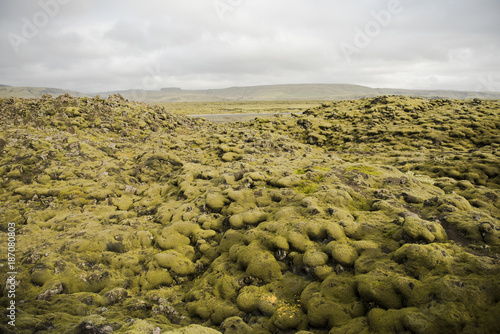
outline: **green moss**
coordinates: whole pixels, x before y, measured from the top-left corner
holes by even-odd
[[[236,299],[236,303],[240,310],[246,313],[251,313],[256,311],[258,307],[258,304],[261,298],[262,292],[260,288],[255,286],[246,286],[240,290]]]
[[[214,307],[213,311],[210,317],[211,321],[217,326],[221,326],[220,325],[225,319],[237,316],[241,314],[241,313],[238,309],[233,303],[228,302],[218,303],[217,307]]]
[[[112,201],[113,205],[117,206],[118,210],[125,211],[127,211],[133,208],[134,201],[132,196],[120,196],[122,197],[117,197],[112,199]]]
[[[172,232],[166,234],[167,236],[168,237],[158,236],[157,235],[156,241],[157,245],[163,250],[176,249],[186,245],[190,245],[191,242],[190,238],[177,232],[172,231]]]
[[[260,210],[251,210],[245,212],[241,214],[242,222],[246,225],[256,225],[268,219],[268,214]]]
[[[350,267],[354,266],[354,264],[358,257],[358,253],[353,247],[341,242],[334,241],[329,243],[326,247],[326,249],[330,254],[333,260],[337,263],[343,266]]]
[[[354,198],[352,202],[348,204],[348,208],[352,211],[370,211],[371,209],[371,204],[364,198]]]
[[[222,325],[222,328],[226,334],[252,334],[253,332],[252,328],[245,323],[240,317],[231,317],[226,319]]]
[[[322,266],[326,264],[328,260],[328,255],[322,252],[314,251],[306,251],[304,254],[303,261],[304,265],[311,267],[313,267]]]
[[[98,293],[110,284],[112,284],[112,281],[109,272],[95,270],[84,272],[78,270],[72,271],[67,269],[60,277],[63,286],[67,289],[68,293],[83,292],[93,292]]]
[[[151,247],[153,240],[153,235],[148,231],[138,231],[137,234],[141,247],[146,248]]]
[[[447,235],[444,229],[440,224],[433,222],[423,220],[419,218],[413,217],[406,217],[403,224],[403,237],[407,240],[414,242],[426,242],[428,243],[436,241],[437,242],[444,242],[448,240]]]
[[[276,236],[272,241],[272,243],[275,249],[281,249],[287,251],[289,250],[289,246],[288,242],[286,238],[282,236]]]
[[[294,188],[296,192],[303,194],[307,194],[305,195],[311,194],[317,191],[319,187],[319,185],[318,184],[308,180],[307,180],[300,182],[298,186]]]
[[[99,314],[91,331],[101,331],[108,323],[117,332],[149,333],[155,331],[212,331],[264,333],[276,332],[391,333],[497,332],[498,290],[496,283],[499,228],[498,125],[498,102],[413,99],[395,96],[334,102],[307,111],[301,116],[266,117],[244,124],[216,124],[172,115],[159,107],[128,102],[117,97],[95,99],[46,96],[42,99],[0,99],[0,177],[0,233],[7,233],[10,221],[16,223],[19,274],[16,298],[22,301],[17,325],[18,333],[56,331],[72,333],[89,324],[85,316]],[[168,108],[224,109],[227,105],[180,104]],[[202,322],[213,329],[182,326]],[[251,104],[257,108],[269,108],[268,102]],[[0,261],[7,262],[5,252]]]
[[[350,238],[358,240],[362,239],[364,233],[363,232],[362,225],[356,222],[346,220],[340,223],[346,236]],[[336,240],[343,239],[341,238],[333,238]]]
[[[307,319],[310,326],[315,327],[325,327],[329,328],[336,327],[340,326],[349,321],[351,318],[343,305],[334,302],[323,298],[318,296],[319,297],[313,297],[307,304]]]
[[[167,334],[219,334],[220,332],[211,328],[205,327],[198,325],[191,325],[177,329],[170,330],[165,332]]]
[[[331,329],[330,334],[369,334],[370,332],[370,327],[366,317],[357,317],[344,325],[334,328]]]
[[[367,319],[370,324],[370,328],[377,333],[384,333],[396,331],[397,332],[404,331],[405,329],[403,322],[402,316],[399,311],[391,310],[387,311],[379,308],[373,308],[367,315]]]
[[[159,266],[166,268],[170,270],[174,273],[181,276],[185,276],[193,274],[196,272],[196,268],[194,264],[188,259],[184,256],[178,252],[173,250],[171,250],[161,253],[155,255],[155,259]]]
[[[394,289],[392,283],[392,278],[390,277],[369,273],[370,274],[359,275],[356,277],[358,293],[363,300],[368,303],[374,303],[382,308],[389,309],[400,309],[403,305],[401,297]]]
[[[394,257],[395,261],[405,264],[405,269],[412,275],[416,277],[426,274],[433,270],[437,271],[436,274],[441,273],[449,273],[451,269],[452,259],[448,254],[445,247],[437,244],[424,245],[410,244],[405,244],[395,252]]]
[[[366,174],[374,176],[381,175],[382,173],[373,167],[369,166],[361,165],[355,165],[351,166],[345,167],[346,171],[355,171]]]
[[[239,154],[232,152],[227,152],[222,155],[221,159],[226,162],[233,162],[233,161],[241,159],[241,156]]]
[[[298,307],[294,305],[291,305],[285,302],[278,303],[278,305],[270,320],[278,328],[282,330],[286,330],[306,328],[306,317],[302,310]]]
[[[164,270],[161,269],[157,270],[150,270],[146,273],[145,278],[144,287],[146,290],[150,290],[158,288],[162,286],[169,286],[173,283],[173,279],[169,272],[163,269]]]
[[[282,276],[281,269],[274,256],[268,251],[261,248],[258,241],[254,241],[248,246],[240,248],[237,253],[238,263],[246,268],[246,273],[251,276],[255,277],[265,282],[270,282],[281,279]]]
[[[225,205],[229,202],[227,198],[223,195],[218,193],[208,193],[206,197],[206,204],[208,208],[215,212],[220,212]]]
[[[301,252],[304,252],[310,248],[313,248],[314,243],[305,235],[301,233],[295,231],[291,231],[287,233],[287,239],[288,243],[292,248]]]
[[[123,288],[115,288],[103,294],[104,305],[113,305],[119,303],[123,300],[128,296],[128,291]]]
[[[36,285],[42,286],[50,280],[53,276],[53,270],[50,268],[40,263],[40,264],[35,265],[30,271],[31,272],[30,279],[31,283],[35,284]]]
[[[330,167],[314,166],[314,168],[313,166],[314,170],[325,172],[329,172],[331,169]]]
[[[306,172],[304,169],[300,168],[295,170],[294,169],[294,174],[298,175],[302,175],[307,173]]]

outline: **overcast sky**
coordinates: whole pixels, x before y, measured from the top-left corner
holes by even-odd
[[[390,88],[500,91],[500,0],[494,0],[249,0],[85,0],[0,0],[0,83],[15,86],[37,86],[62,88],[88,92],[145,88],[180,87],[184,89],[204,89],[267,84],[306,83],[344,83]]]

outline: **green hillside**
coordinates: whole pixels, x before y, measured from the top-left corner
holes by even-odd
[[[337,84],[297,84],[293,85],[275,85],[244,87],[235,87],[220,89],[198,90],[183,90],[179,88],[166,88],[158,90],[130,90],[94,93],[83,93],[51,88],[15,87],[0,87],[0,97],[40,98],[44,93],[56,96],[67,93],[79,97],[86,97],[99,95],[105,97],[118,93],[127,99],[151,103],[178,102],[210,102],[233,101],[270,101],[331,100],[354,99],[365,97],[374,97],[382,95],[401,95],[434,98],[468,99],[472,98],[500,99],[500,93],[490,92],[469,92],[438,90],[415,90],[371,88],[357,85]]]
[[[118,93],[129,99],[135,100],[138,97],[143,101],[151,103],[172,102],[197,102],[238,101],[273,101],[308,100],[331,100],[354,99],[365,97],[374,97],[382,95],[399,95],[414,96],[430,98],[447,98],[462,99],[477,98],[496,99],[500,98],[500,93],[488,92],[474,92],[419,90],[389,89],[377,89],[357,85],[337,84],[296,84],[294,85],[275,85],[244,87],[234,87],[221,89],[201,90],[183,90],[179,88],[168,88],[157,91],[121,91],[105,93],[99,93],[103,96],[107,96]]]
[[[56,96],[67,94],[77,97],[84,97],[89,95],[78,92],[73,91],[54,88],[34,87],[16,87],[6,86],[0,85],[0,98],[14,97],[19,98],[41,98],[45,94]]]

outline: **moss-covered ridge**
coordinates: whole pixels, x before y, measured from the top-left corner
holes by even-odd
[[[429,146],[416,132],[412,140],[398,134],[399,120],[409,112],[395,106],[395,125],[385,118],[387,108],[396,105],[424,106],[433,119],[447,116],[452,105],[474,105],[473,112],[481,126],[474,138],[488,137],[487,127],[498,122],[498,104],[493,101],[433,101],[395,97],[339,102],[324,105],[293,118],[281,117],[257,120],[251,123],[216,125],[174,116],[162,110],[113,97],[109,100],[63,98],[63,103],[49,97],[39,100],[9,100],[0,102],[8,118],[3,120],[0,156],[1,238],[5,238],[6,222],[15,222],[18,227],[18,305],[17,332],[89,333],[166,332],[181,328],[189,334],[216,330],[225,333],[282,333],[304,331],[316,333],[375,332],[451,333],[460,332],[482,333],[497,332],[500,295],[498,258],[499,238],[498,175],[475,178],[443,176],[421,166],[434,157],[457,155],[472,165],[498,168],[498,142],[483,143],[466,138],[459,146],[446,131],[441,134],[445,148]],[[381,144],[384,131],[372,137],[344,140],[364,131],[367,106],[372,104],[383,110],[378,117],[386,123],[385,133],[390,139]],[[79,105],[80,117],[88,122],[84,130],[53,122],[74,105]],[[33,110],[44,110],[45,119],[21,117],[18,124],[12,120],[34,105]],[[105,125],[95,126],[87,114],[104,112]],[[448,122],[460,129],[463,119],[450,117]],[[420,126],[418,116],[404,121],[414,127]],[[8,301],[2,276],[1,303]],[[138,121],[149,119],[152,126],[141,128]],[[445,168],[447,159],[435,163]]]
[[[119,95],[112,95],[105,100],[97,96],[93,98],[74,98],[67,94],[56,98],[46,95],[39,99],[0,99],[0,107],[3,113],[0,117],[0,124],[7,126],[30,126],[41,129],[56,130],[65,130],[71,133],[79,131],[87,132],[92,129],[99,129],[105,132],[112,132],[124,137],[157,131],[162,128],[171,129],[189,119],[167,113],[163,107],[155,106],[147,106],[143,104],[128,101]]]
[[[393,151],[393,159],[386,162],[396,166],[405,166],[407,170],[424,172],[433,177],[448,177],[460,180],[467,180],[473,183],[498,189],[500,185],[500,170],[497,153],[500,143],[500,120],[498,112],[499,102],[486,100],[430,100],[397,96],[384,96],[377,98],[335,102],[307,110],[297,121],[297,130],[300,140],[338,152],[357,153],[362,153],[379,161]],[[407,161],[401,154],[408,151],[414,158]],[[417,161],[424,157],[429,160]]]

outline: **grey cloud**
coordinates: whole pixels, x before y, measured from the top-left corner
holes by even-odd
[[[385,14],[394,0],[369,0],[356,2],[344,0],[233,1],[223,0],[204,0],[178,1],[169,0],[121,1],[72,1],[60,6],[58,13],[31,38],[19,46],[19,53],[14,52],[8,37],[10,32],[20,35],[24,18],[30,19],[44,8],[39,3],[53,3],[60,0],[16,1],[0,0],[0,46],[2,53],[0,60],[0,84],[50,86],[90,91],[136,88],[155,69],[156,85],[177,86],[187,89],[281,83],[322,82],[364,84],[376,87],[424,88],[474,90],[485,77],[500,82],[500,20],[500,2],[494,0],[464,1],[399,0],[398,14],[391,14],[387,24],[381,24],[375,13]],[[378,31],[370,36],[368,45],[356,46],[356,35],[378,25]],[[346,58],[341,45],[355,46],[357,51]],[[223,13],[217,11],[213,4],[225,4]]]

